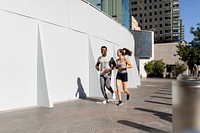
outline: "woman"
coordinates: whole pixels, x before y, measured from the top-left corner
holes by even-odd
[[[131,62],[125,57],[126,55],[131,56],[132,54],[132,52],[128,49],[124,48],[122,49],[118,49],[117,54],[118,58],[119,57],[116,61],[118,72],[117,71],[116,81],[117,95],[118,93],[119,103],[116,105],[120,106],[124,104],[123,103],[121,97],[120,84],[122,83],[123,90],[127,95],[127,100],[131,99],[130,98],[130,93],[127,88],[128,80],[127,68],[132,68],[133,66]]]

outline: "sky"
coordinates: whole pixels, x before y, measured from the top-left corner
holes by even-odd
[[[197,23],[200,23],[200,0],[180,0],[180,16],[182,20],[183,18],[183,24],[185,28],[184,27],[185,33],[185,39],[188,43],[189,42],[194,38],[192,34],[190,33],[190,29],[192,26],[196,28]]]

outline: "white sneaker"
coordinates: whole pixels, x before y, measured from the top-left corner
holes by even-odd
[[[112,99],[115,100],[116,98],[115,91],[112,95]]]
[[[107,99],[105,100],[101,103],[105,104],[109,103],[109,100]]]

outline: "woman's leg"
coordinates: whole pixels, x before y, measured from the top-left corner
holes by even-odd
[[[129,94],[129,92],[127,88],[128,82],[122,82],[123,91],[127,94]]]
[[[120,88],[121,80],[117,79],[116,79],[116,87],[119,101],[121,101],[121,93]]]
[[[131,99],[130,98],[130,93],[127,88],[128,82],[122,82],[123,90],[127,95],[127,100]]]

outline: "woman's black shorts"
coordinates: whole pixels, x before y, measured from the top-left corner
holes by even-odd
[[[128,80],[128,76],[127,72],[123,73],[118,72],[116,78],[117,79],[121,80],[123,82],[127,82]]]

